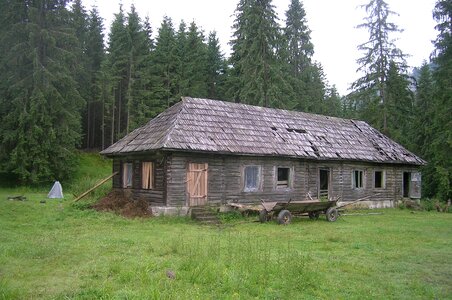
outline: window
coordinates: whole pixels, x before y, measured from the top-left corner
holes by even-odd
[[[154,188],[154,180],[153,176],[154,172],[153,173],[154,167],[153,162],[142,162],[142,188],[145,189],[150,189]]]
[[[382,171],[375,171],[374,174],[374,188],[385,188],[385,173]]]
[[[123,188],[133,187],[132,186],[132,181],[133,167],[132,163],[123,163],[123,171],[122,175],[123,181]]]
[[[277,170],[277,178],[276,187],[279,188],[286,188],[290,187],[290,168],[282,167],[278,167]]]
[[[258,166],[245,166],[244,171],[244,191],[247,192],[251,192],[259,190],[261,173],[261,168]]]
[[[360,170],[354,170],[352,174],[352,187],[356,189],[361,188],[363,188],[363,182],[364,172]]]

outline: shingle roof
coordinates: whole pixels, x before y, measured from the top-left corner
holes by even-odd
[[[351,160],[422,165],[426,162],[364,122],[360,121],[292,111],[260,107],[214,100],[185,97],[181,101],[160,114],[145,125],[133,131],[100,153],[111,156],[139,152],[158,150],[175,150],[201,152],[211,152],[244,155],[264,155],[294,157],[322,160]]]

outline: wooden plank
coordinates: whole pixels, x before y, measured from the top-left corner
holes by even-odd
[[[102,180],[93,187],[91,188],[74,199],[74,202],[76,202],[78,201],[87,195],[92,191],[96,189],[100,186],[106,182],[114,176],[118,174],[118,172],[115,172],[106,178]]]

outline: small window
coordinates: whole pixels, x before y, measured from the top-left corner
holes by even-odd
[[[132,187],[132,180],[133,168],[133,164],[131,163],[123,163],[123,172],[122,176],[123,180],[123,187],[126,188]]]
[[[260,167],[258,166],[245,166],[244,171],[244,191],[247,192],[251,192],[259,190],[260,180],[261,175],[260,172]]]
[[[364,172],[360,170],[354,170],[352,174],[352,187],[356,189],[363,188],[363,184]]]
[[[142,188],[145,189],[153,189],[154,187],[154,180],[153,176],[154,172],[153,173],[154,167],[154,166],[153,162],[142,162]]]
[[[282,167],[278,167],[277,170],[277,182],[276,187],[279,188],[286,188],[290,187],[290,168]]]
[[[374,188],[385,188],[385,173],[382,171],[375,171],[374,174]]]

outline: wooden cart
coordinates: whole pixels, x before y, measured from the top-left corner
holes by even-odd
[[[259,214],[259,222],[266,222],[270,220],[275,216],[277,216],[277,220],[279,224],[283,224],[285,225],[290,223],[292,218],[292,214],[298,214],[307,213],[310,219],[318,219],[321,214],[325,214],[327,220],[331,222],[336,221],[338,217],[337,200],[323,201],[316,200],[298,201],[289,201],[267,202],[262,201],[263,208]]]

